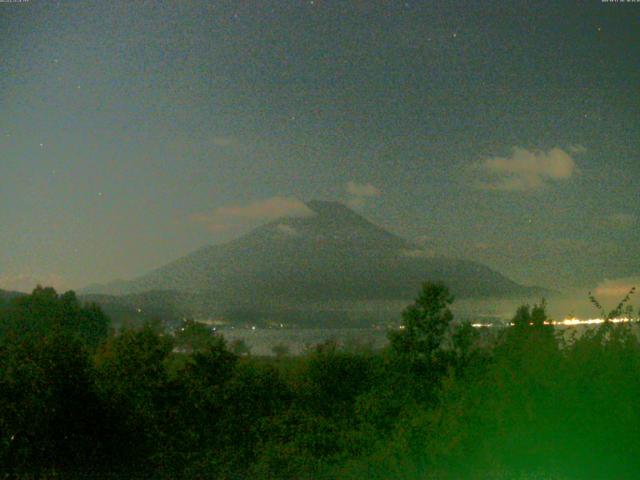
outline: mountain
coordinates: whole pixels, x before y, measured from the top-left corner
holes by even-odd
[[[443,280],[457,297],[502,297],[513,296],[530,297],[544,293],[543,289],[522,286],[486,266],[470,261],[429,255],[414,244],[370,222],[340,202],[312,201],[307,203],[311,214],[299,217],[285,217],[260,227],[237,239],[224,244],[207,246],[131,281],[121,281],[85,289],[84,293],[126,295],[129,303],[153,304],[153,300],[171,304],[176,311],[190,310],[189,314],[212,315],[231,310],[307,310],[306,306],[369,301],[413,300],[423,281]]]
[[[25,293],[13,291],[9,291],[0,289],[0,303],[12,300],[14,298],[26,295]]]

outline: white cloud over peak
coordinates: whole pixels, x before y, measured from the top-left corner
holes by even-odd
[[[381,195],[381,191],[370,183],[362,184],[351,181],[346,182],[346,190],[349,197],[347,204],[352,208],[359,208],[364,207],[367,202],[367,200],[373,197],[377,197]]]
[[[212,232],[219,233],[237,227],[260,222],[274,220],[281,217],[304,216],[312,215],[313,213],[303,202],[295,198],[275,196],[267,199],[250,203],[246,205],[236,205],[219,207],[209,213],[197,213],[190,216],[190,220],[196,223],[200,223],[206,225]]]
[[[528,191],[540,189],[554,182],[568,180],[578,172],[576,164],[571,154],[560,148],[553,148],[547,151],[532,151],[518,147],[513,147],[510,157],[493,157],[485,159],[475,164],[475,170],[479,170],[484,178],[478,182],[481,188],[492,190],[511,191]],[[582,153],[572,148],[573,153]]]
[[[381,196],[381,191],[370,183],[364,184],[360,184],[352,181],[348,181],[346,185],[346,189],[348,194],[358,197],[366,197]]]

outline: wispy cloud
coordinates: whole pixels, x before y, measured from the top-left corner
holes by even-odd
[[[575,145],[573,145],[568,148],[569,152],[575,154],[579,154],[586,153],[587,151],[586,147],[582,146],[584,145],[577,144]]]
[[[360,208],[364,206],[369,198],[381,196],[381,191],[376,187],[370,183],[362,184],[351,181],[346,183],[346,189],[347,193],[350,197],[347,202],[350,207]]]
[[[381,196],[381,191],[370,183],[364,184],[360,184],[352,181],[348,181],[346,185],[347,194],[348,193],[351,195],[364,197]]]
[[[629,292],[632,287],[640,288],[640,277],[624,277],[626,278],[612,279],[606,279],[599,283],[593,291],[596,297],[614,297],[615,300],[620,300]],[[632,304],[637,303],[638,298],[632,298]]]
[[[560,148],[554,148],[547,151],[532,151],[518,147],[513,147],[510,157],[493,157],[482,160],[474,165],[474,171],[479,172],[483,178],[476,183],[482,188],[491,190],[510,191],[528,191],[540,189],[554,182],[568,180],[578,172],[577,166],[571,154]],[[573,154],[581,153],[585,150],[583,146],[578,150],[572,147]]]
[[[313,213],[303,202],[295,198],[277,196],[243,205],[224,206],[217,208],[212,212],[208,213],[198,213],[190,215],[190,220],[196,223],[204,224],[213,232],[218,233],[226,231],[233,228],[261,222],[274,220],[281,217],[304,216],[312,215]]]

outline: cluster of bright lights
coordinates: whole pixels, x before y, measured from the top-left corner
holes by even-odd
[[[544,325],[559,326],[595,325],[605,323],[607,320],[602,318],[580,319],[572,317],[559,320],[560,321],[552,320],[544,321]],[[609,320],[612,323],[628,323],[634,321],[633,319],[626,317],[616,317]],[[497,324],[487,323],[473,323],[471,327],[478,328],[484,328],[497,326],[501,326]],[[513,322],[505,324],[508,326],[514,326]],[[533,323],[528,324],[533,326]]]
[[[606,319],[598,318],[587,319],[583,320],[575,318],[567,318],[560,321],[545,321],[544,323],[547,325],[563,325],[567,326],[580,325],[601,324],[606,322]],[[627,323],[633,321],[633,320],[627,317],[617,317],[608,320],[612,323]]]

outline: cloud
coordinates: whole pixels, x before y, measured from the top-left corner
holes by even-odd
[[[364,184],[359,184],[350,180],[346,185],[346,189],[348,194],[358,197],[368,197],[381,196],[381,191],[370,183]]]
[[[625,278],[613,279],[606,279],[599,283],[593,291],[596,298],[603,297],[608,300],[613,300],[620,301],[634,286],[640,289],[640,277],[623,277]],[[637,303],[638,298],[636,296],[631,298],[631,304]],[[613,299],[606,297],[614,297]]]
[[[582,146],[584,145],[576,144],[578,145],[573,145],[568,148],[569,152],[575,154],[579,154],[586,153],[587,151],[586,147]]]
[[[45,274],[23,273],[17,273],[15,274],[4,274],[0,275],[0,289],[17,291],[30,293],[37,285],[54,288],[60,292],[68,289],[68,282],[60,275],[52,273]]]
[[[373,197],[377,197],[381,195],[380,190],[370,183],[364,184],[360,184],[352,181],[346,182],[346,190],[350,197],[346,203],[352,208],[359,208],[364,207],[368,199]]]
[[[216,210],[218,215],[228,218],[238,218],[266,220],[270,220],[286,216],[305,216],[313,213],[304,203],[299,200],[294,198],[280,197],[276,196],[268,199],[251,203],[245,206],[239,206],[221,207]]]
[[[579,171],[572,156],[561,148],[554,148],[547,151],[532,151],[515,146],[510,157],[496,157],[488,158],[474,165],[474,170],[479,170],[487,179],[479,182],[479,186],[484,189],[506,191],[528,191],[540,189],[555,181],[566,181]]]
[[[301,201],[294,198],[277,196],[267,199],[254,202],[243,206],[239,205],[219,207],[210,213],[197,213],[190,216],[190,220],[196,223],[205,224],[209,229],[215,233],[220,233],[236,227],[241,227],[250,224],[261,222],[274,220],[282,217],[293,217],[313,215],[313,212]]]
[[[350,197],[352,198],[348,199],[347,204],[350,208],[361,208],[365,206],[366,204],[366,198],[364,197]]]

